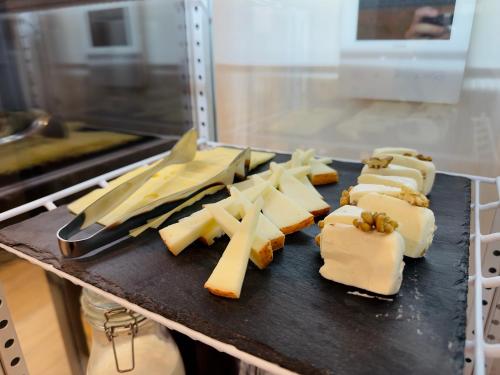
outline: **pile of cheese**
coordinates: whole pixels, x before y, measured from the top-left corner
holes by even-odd
[[[156,201],[160,205],[163,199],[208,180],[226,169],[229,165],[242,150],[233,148],[218,147],[208,150],[198,151],[192,161],[185,163],[171,165],[167,166],[152,176],[147,182],[111,211],[100,218],[99,223],[105,226],[111,226],[122,222],[135,214],[145,207],[154,207]],[[68,205],[68,209],[75,214],[79,214],[87,207],[117,186],[126,182],[154,165],[154,164],[137,168],[111,181],[106,187],[96,189]],[[250,170],[272,159],[276,154],[265,152],[251,151],[250,158],[246,163]],[[136,235],[149,227],[157,227],[175,212],[187,205],[183,205],[180,209],[173,210],[150,222],[150,224],[131,234]],[[207,194],[213,194],[223,187],[216,187],[204,191],[188,204],[192,204]]]
[[[273,251],[283,248],[286,235],[300,230],[314,223],[314,217],[327,214],[330,208],[313,185],[338,181],[338,173],[328,165],[332,160],[314,158],[314,150],[303,151],[298,149],[292,155],[291,160],[285,163],[271,163],[269,170],[250,176],[248,180],[229,186],[230,197],[213,204],[205,205],[203,209],[160,230],[161,237],[172,254],[178,255],[194,241],[199,240],[208,245],[212,244],[216,238],[226,234],[231,238],[227,247],[205,285],[210,292],[216,295],[229,298],[239,298],[249,258],[260,270],[267,267],[273,259]]]
[[[431,158],[420,154],[416,150],[404,148],[380,148],[375,150],[371,158],[364,160],[364,166],[358,179],[358,185],[351,187],[343,192],[340,201],[341,207],[333,212],[320,223],[322,229],[317,241],[320,246],[324,264],[319,271],[322,276],[331,280],[381,294],[388,295],[398,293],[401,284],[404,265],[403,255],[414,258],[423,257],[431,244],[436,229],[434,213],[429,208],[429,201],[425,195],[431,192],[436,170]],[[382,233],[375,231],[363,231],[353,225],[355,221],[360,220],[363,212],[372,213],[384,213],[398,224],[397,229],[391,233]]]

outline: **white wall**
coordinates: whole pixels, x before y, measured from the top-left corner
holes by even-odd
[[[320,66],[337,65],[339,52],[339,28],[341,0],[224,0],[214,0],[214,49],[215,62],[219,64],[268,65],[301,65]]]
[[[351,0],[214,0],[214,28],[215,60],[217,64],[289,66],[291,65],[324,66],[338,65],[340,42],[340,22],[342,2]],[[500,68],[500,49],[497,45],[500,15],[500,0],[477,0],[476,11],[471,38],[468,66],[475,68]]]

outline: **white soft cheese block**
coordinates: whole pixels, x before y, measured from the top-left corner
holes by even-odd
[[[358,207],[370,212],[384,212],[399,224],[397,229],[401,234],[405,241],[405,255],[414,258],[422,257],[431,245],[436,227],[434,214],[430,209],[422,207],[414,206],[404,200],[380,194],[373,193],[363,196],[358,202]]]
[[[422,191],[425,195],[429,194],[432,189],[435,177],[436,172],[436,168],[433,162],[420,160],[414,157],[406,156],[397,154],[388,153],[378,155],[380,156],[390,156],[394,159],[391,161],[391,165],[398,165],[402,166],[416,169],[420,171],[423,177],[423,186]]]
[[[374,156],[377,156],[381,154],[391,153],[394,154],[398,154],[402,155],[407,154],[411,156],[416,156],[418,153],[418,151],[414,149],[401,147],[382,147],[380,148],[376,148],[373,153]]]
[[[396,230],[390,234],[383,234],[376,231],[370,232],[364,232],[351,225],[339,224],[328,224],[322,229],[320,244],[321,254],[325,262],[319,271],[322,276],[330,280],[384,295],[393,295],[399,291],[402,282],[404,240]]]
[[[359,207],[351,205],[346,205],[341,207],[340,207],[331,213],[326,217],[325,217],[323,221],[324,225],[338,223],[352,225],[353,221],[360,218],[361,214],[364,210]]]
[[[395,196],[399,195],[401,192],[401,188],[377,184],[357,184],[349,191],[350,203],[355,204],[358,202],[361,197],[365,195],[373,192]]]
[[[252,210],[245,215],[237,232],[233,235],[222,256],[204,286],[213,294],[228,298],[239,298],[244,279],[251,250],[251,246],[254,241],[257,227],[259,208],[256,204]]]
[[[381,168],[377,169],[375,168],[371,168],[367,165],[364,166],[360,174],[372,174],[388,176],[398,176],[412,178],[416,181],[419,192],[423,192],[423,186],[424,188],[423,180],[423,176],[421,172],[417,169],[403,166],[391,163],[385,168]]]
[[[358,177],[358,184],[377,184],[396,187],[406,187],[410,189],[415,191],[419,191],[417,183],[415,179],[407,177],[395,176],[387,176],[372,174],[363,174]]]

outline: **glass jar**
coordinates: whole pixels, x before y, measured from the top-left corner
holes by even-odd
[[[177,346],[166,328],[157,323],[150,320],[141,315],[126,309],[115,303],[110,301],[91,291],[84,289],[82,293],[81,304],[85,319],[92,328],[92,344],[87,369],[87,375],[107,375],[128,372],[132,374],[160,374],[185,375],[184,366]]]

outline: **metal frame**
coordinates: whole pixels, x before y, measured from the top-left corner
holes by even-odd
[[[215,121],[216,113],[215,115],[214,69],[212,51],[213,51],[211,34],[212,20],[212,0],[185,0],[184,2],[186,17],[186,32],[188,51],[190,84],[191,94],[191,103],[193,120],[199,131],[201,141],[217,140]]]
[[[13,321],[8,308],[5,294],[2,287],[0,285],[0,374],[13,375],[27,375],[28,371],[16,332],[15,330]]]

